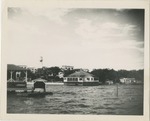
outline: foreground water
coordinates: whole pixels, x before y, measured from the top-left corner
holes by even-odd
[[[93,114],[114,115],[142,115],[143,113],[143,85],[119,85],[118,88],[118,97],[117,94],[117,86],[115,85],[102,85],[98,86],[91,86],[93,87],[87,86],[49,86],[47,87],[47,91],[49,91],[53,92],[53,95],[48,95],[44,97],[38,97],[38,98],[14,96],[15,95],[8,96],[7,101],[7,113],[13,113],[40,114]]]

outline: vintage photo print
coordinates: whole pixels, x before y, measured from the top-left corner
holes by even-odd
[[[146,6],[143,2],[134,7],[129,7],[125,6],[119,7],[115,5],[111,7],[107,3],[106,7],[98,6],[94,2],[92,6],[86,3],[86,7],[81,4],[66,4],[62,3],[58,5],[59,2],[47,2],[47,4],[41,1],[26,2],[25,5],[19,4],[14,5],[6,2],[4,9],[5,27],[4,32],[5,40],[2,40],[2,68],[5,77],[1,84],[5,83],[5,88],[3,92],[5,95],[5,109],[4,107],[6,117],[17,116],[21,120],[25,113],[27,118],[33,115],[37,115],[39,118],[44,116],[55,120],[60,116],[67,118],[71,118],[81,117],[79,120],[89,117],[89,119],[93,117],[98,120],[101,116],[103,120],[109,116],[109,120],[114,120],[110,117],[119,118],[123,117],[136,119],[137,116],[140,119],[146,119],[145,117],[148,113],[146,106],[150,105],[146,102],[148,92],[144,91],[149,87],[148,60],[148,47],[147,26],[147,10]]]

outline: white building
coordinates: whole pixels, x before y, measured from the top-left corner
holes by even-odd
[[[105,83],[109,85],[113,84],[114,83],[113,80],[107,80]]]
[[[75,68],[72,66],[63,65],[61,68],[63,70],[73,70]]]
[[[120,81],[120,83],[125,84],[127,84],[136,83],[136,82],[135,78],[121,78]]]
[[[59,78],[63,78],[64,77],[64,73],[63,72],[59,72],[58,75]]]
[[[74,69],[80,71],[81,70],[82,71],[89,72],[89,69],[77,68],[78,69]]]
[[[64,84],[69,85],[77,85],[90,86],[94,86],[99,85],[99,81],[98,78],[91,74],[81,70],[76,72],[72,74],[71,74],[66,77],[64,77]]]

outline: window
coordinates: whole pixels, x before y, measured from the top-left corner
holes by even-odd
[[[78,78],[75,78],[76,81],[78,81]]]
[[[16,72],[16,78],[19,78],[21,74],[21,72]]]
[[[94,80],[100,80],[98,78],[94,78]]]
[[[79,78],[79,80],[82,80],[82,78]]]
[[[90,80],[90,78],[87,78],[87,80]]]
[[[68,78],[67,81],[69,81],[73,82],[71,81],[75,82],[76,81],[77,83],[78,79],[79,78]]]

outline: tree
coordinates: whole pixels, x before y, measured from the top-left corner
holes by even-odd
[[[136,78],[134,79],[143,81],[144,79],[144,70],[129,70],[131,71],[124,70],[120,70],[116,71],[112,69],[96,69],[90,72],[92,73],[92,74],[98,77],[100,82],[105,83],[107,79],[108,80],[112,80],[114,83],[118,83],[120,78]]]

